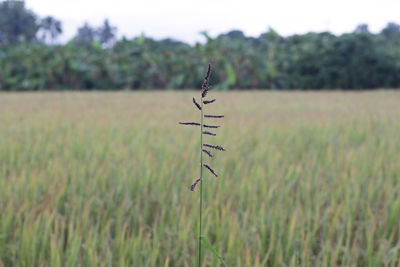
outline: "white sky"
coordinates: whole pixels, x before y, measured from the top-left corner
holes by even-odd
[[[118,37],[125,35],[128,39],[137,36],[143,32],[148,36],[158,39],[169,37],[191,43],[204,40],[198,32],[206,30],[212,37],[233,29],[242,30],[246,35],[256,36],[272,27],[281,35],[299,34],[311,31],[330,31],[337,34],[353,31],[358,24],[367,23],[371,32],[378,32],[390,21],[400,23],[400,0],[263,0],[204,0],[200,1],[188,0],[81,0],[26,0],[26,5],[40,16],[52,15],[63,22],[64,33],[60,39],[63,41],[68,40],[76,33],[76,29],[86,21],[92,26],[100,26],[105,18],[109,19],[111,24],[118,27]]]

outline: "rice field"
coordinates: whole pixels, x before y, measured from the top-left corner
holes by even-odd
[[[200,91],[170,92],[97,92],[17,93],[0,93],[0,266],[195,266],[198,222],[198,191],[190,192],[189,187],[199,173],[199,138],[197,129],[177,125],[178,120],[196,120],[198,114],[190,99]],[[212,92],[219,104],[209,105],[209,109],[226,115],[216,137],[206,137],[208,141],[223,145],[229,150],[208,161],[219,173],[219,178],[204,176],[203,222],[205,235],[230,266],[400,266],[400,91],[348,92],[255,92]],[[204,256],[204,266],[219,266],[216,258],[206,249]]]

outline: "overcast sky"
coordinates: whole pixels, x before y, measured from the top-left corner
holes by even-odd
[[[265,0],[204,0],[200,1],[182,0],[26,0],[26,5],[40,16],[52,15],[63,22],[64,33],[60,40],[68,40],[76,33],[76,29],[86,21],[93,26],[99,26],[105,18],[109,19],[112,25],[118,26],[118,36],[125,35],[128,39],[139,35],[143,32],[148,36],[158,39],[169,37],[191,43],[204,40],[198,33],[205,30],[213,36],[234,29],[242,30],[246,35],[257,36],[271,27],[282,35],[289,35],[297,33],[329,31],[337,34],[353,31],[358,24],[367,23],[371,32],[378,32],[390,21],[400,23],[400,0],[277,0],[273,1]]]

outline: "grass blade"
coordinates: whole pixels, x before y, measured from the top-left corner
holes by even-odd
[[[203,244],[214,254],[223,265],[227,267],[228,266],[223,259],[218,253],[212,246],[209,242],[206,237],[202,236],[200,238]]]

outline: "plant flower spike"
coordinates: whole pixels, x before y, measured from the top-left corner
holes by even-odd
[[[211,72],[211,64],[209,64],[202,86],[200,104],[193,97],[193,102],[195,106],[200,112],[200,122],[178,122],[182,125],[196,126],[200,126],[200,177],[196,179],[190,187],[190,191],[195,191],[196,186],[200,186],[199,195],[200,200],[199,203],[199,226],[198,249],[198,266],[201,267],[202,253],[202,242],[213,253],[224,266],[228,266],[223,259],[216,251],[202,234],[202,206],[203,184],[203,168],[207,169],[209,173],[218,178],[218,175],[211,166],[203,162],[203,154],[211,158],[214,157],[210,150],[212,149],[216,151],[226,151],[222,146],[210,144],[203,143],[203,135],[215,136],[217,135],[213,131],[221,126],[215,125],[203,124],[204,118],[219,119],[225,117],[222,115],[210,115],[204,114],[205,107],[209,104],[214,103],[217,99],[205,99],[210,88],[209,83],[210,76]]]

